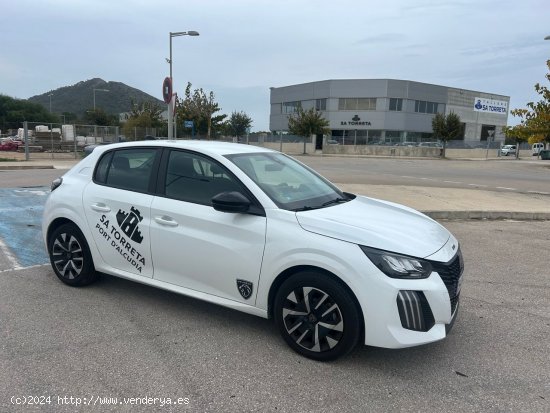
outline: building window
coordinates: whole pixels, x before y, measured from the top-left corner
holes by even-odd
[[[415,103],[415,112],[420,113],[434,114],[438,112],[438,103],[434,102],[422,101],[416,100]]]
[[[299,101],[296,101],[292,102],[284,102],[282,105],[284,115],[285,114],[289,114],[296,113],[301,106],[301,102]]]
[[[390,98],[389,106],[389,110],[392,111],[402,111],[403,98]]]
[[[385,135],[386,141],[386,143],[389,143],[394,144],[399,143],[403,141],[404,133],[403,131],[386,131]]]
[[[326,107],[327,99],[325,98],[321,99],[316,99],[315,109],[319,111],[326,111]]]
[[[376,98],[339,98],[339,103],[338,110],[376,110]]]

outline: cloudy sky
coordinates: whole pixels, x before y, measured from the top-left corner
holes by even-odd
[[[511,96],[511,108],[523,107],[527,101],[538,100],[533,88],[535,82],[545,82],[546,60],[550,58],[550,42],[542,39],[550,34],[550,0],[354,0],[231,0],[15,0],[1,0],[0,51],[0,93],[19,98],[26,98],[95,77],[110,81],[119,81],[162,99],[162,80],[168,75],[169,32],[195,30],[201,33],[199,37],[179,37],[173,39],[173,73],[175,90],[181,95],[187,82],[214,92],[224,114],[242,110],[254,119],[253,130],[269,130],[269,88],[320,80],[335,79],[389,78],[411,80]]]

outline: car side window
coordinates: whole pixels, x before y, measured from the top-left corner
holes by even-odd
[[[113,153],[109,152],[102,157],[98,164],[97,169],[96,167],[95,178],[96,182],[100,183],[105,184],[107,176]]]
[[[211,200],[217,194],[228,191],[238,191],[243,192],[240,183],[223,167],[211,159],[196,154],[180,151],[171,151],[169,156],[165,182],[164,193],[167,197],[189,202],[205,205],[212,205]]]
[[[153,169],[153,165],[157,151],[155,148],[142,148],[138,149],[129,149],[112,151],[105,155],[99,162],[95,174],[95,181],[112,187],[139,192],[147,192]]]

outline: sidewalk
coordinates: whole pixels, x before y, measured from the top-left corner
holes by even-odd
[[[37,169],[69,169],[73,167],[80,159],[39,159],[35,160],[31,160],[27,161],[22,160],[12,161],[0,161],[0,170],[14,170]],[[1,152],[0,155],[1,158]]]
[[[426,187],[398,185],[375,185],[335,183],[342,190],[353,193],[381,199],[405,205],[420,211],[435,219],[505,219],[528,220],[550,220],[550,197],[542,194],[526,194],[511,192],[499,192],[474,189]],[[0,170],[35,169],[55,169],[64,170],[69,169],[76,164],[78,160],[60,159],[43,159],[21,162],[0,162]]]
[[[528,220],[550,220],[550,196],[540,194],[526,194],[511,192],[500,192],[475,189],[427,187],[396,185],[375,185],[335,184],[342,190],[353,193],[381,199],[405,205],[420,211],[435,219],[505,219]]]

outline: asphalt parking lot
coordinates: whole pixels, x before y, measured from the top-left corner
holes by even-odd
[[[269,321],[109,276],[84,289],[69,288],[58,281],[50,268],[40,233],[42,207],[49,189],[45,184],[63,171],[44,170],[30,183],[28,173],[15,173],[19,187],[0,188],[0,384],[0,411],[181,411],[333,411],[452,411],[527,412],[550,411],[550,270],[546,260],[550,238],[550,221],[442,221],[461,241],[466,267],[459,318],[449,338],[436,344],[394,351],[360,346],[349,356],[333,363],[318,363],[298,356],[288,348]],[[393,175],[386,170],[380,183],[395,184]],[[39,405],[20,404],[31,401]]]
[[[2,193],[2,200],[23,208],[27,217],[1,229],[17,241],[16,256],[19,270],[4,261],[0,274],[0,383],[0,411],[182,411],[333,411],[463,411],[550,411],[550,270],[545,259],[550,243],[550,221],[449,221],[443,223],[461,240],[466,266],[459,318],[450,336],[441,343],[395,351],[360,346],[349,356],[333,363],[319,363],[298,356],[288,348],[269,321],[105,275],[99,283],[80,289],[68,287],[59,282],[48,265],[39,235],[39,217],[44,188],[27,188],[27,192]],[[18,404],[25,400],[44,403],[36,406]]]

